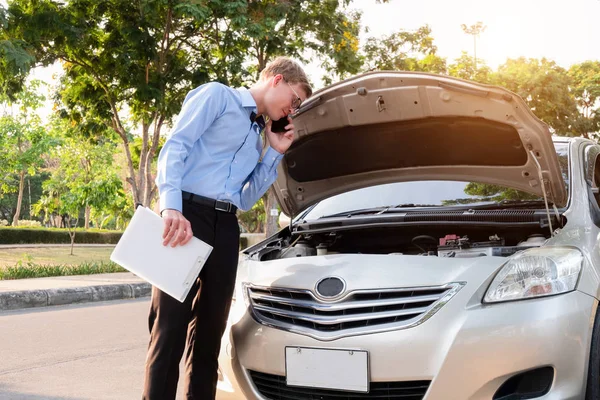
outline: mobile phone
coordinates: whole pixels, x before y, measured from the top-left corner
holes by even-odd
[[[289,121],[287,116],[275,121],[272,121],[271,130],[272,132],[277,133],[283,133],[286,131],[285,126],[289,125]]]

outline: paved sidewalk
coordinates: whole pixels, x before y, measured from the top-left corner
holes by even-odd
[[[127,299],[150,296],[152,286],[130,272],[119,273],[71,276],[10,280],[0,280],[0,311],[88,302]]]

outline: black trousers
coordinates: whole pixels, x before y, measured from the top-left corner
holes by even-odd
[[[143,395],[143,400],[175,400],[179,373],[179,364],[187,343],[187,350],[185,356],[185,399],[213,400],[216,394],[218,359],[222,336],[225,329],[234,289],[238,258],[240,232],[236,215],[215,210],[209,207],[183,201],[183,215],[190,221],[194,236],[212,245],[213,249],[210,256],[185,301],[182,303],[154,287],[152,293],[149,321],[150,339],[146,361],[145,380]]]

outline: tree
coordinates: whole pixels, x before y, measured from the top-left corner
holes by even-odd
[[[467,52],[462,52],[461,56],[454,61],[454,63],[450,64],[448,68],[448,74],[452,76],[468,80],[471,80],[482,83],[490,83],[492,76],[492,70],[486,66],[484,62],[480,62],[480,66],[478,68],[472,57],[468,56]]]
[[[215,80],[234,86],[254,80],[270,59],[283,54],[303,59],[307,51],[323,58],[325,69],[340,74],[358,72],[360,65],[357,41],[360,14],[349,14],[345,8],[351,0],[242,1],[150,0],[135,4],[122,0],[73,0],[66,3],[49,0],[13,0],[10,4],[9,32],[27,44],[27,50],[36,57],[36,62],[43,65],[59,60],[66,71],[61,97],[67,114],[92,115],[112,128],[121,139],[128,162],[128,179],[135,202],[148,205],[156,193],[151,173],[151,165],[158,148],[163,126],[169,125],[188,91],[202,83]],[[135,168],[129,146],[133,132],[137,127],[142,141],[139,164]],[[125,122],[131,117],[131,129]],[[268,200],[264,207],[273,207]]]
[[[557,134],[570,135],[575,133],[574,125],[578,117],[577,105],[571,89],[571,79],[564,68],[559,66],[553,61],[545,59],[527,59],[522,57],[518,59],[510,59],[504,64],[499,67],[497,73],[493,75],[492,83],[502,86],[516,93],[522,97],[537,117],[549,125]]]
[[[248,232],[253,233],[264,232],[266,215],[265,210],[264,202],[264,198],[262,198],[248,211],[240,214],[238,220],[241,226]]]
[[[21,208],[20,221],[24,220],[30,220],[33,218],[32,209],[32,205],[38,201],[42,194],[42,183],[49,178],[49,174],[43,170],[35,175],[26,177],[26,181]],[[4,192],[0,197],[0,220],[12,221],[14,215],[17,208],[18,196],[18,190],[11,192]],[[3,183],[12,189],[18,188],[18,178],[6,176]]]
[[[26,177],[36,174],[44,162],[42,156],[53,143],[47,135],[35,110],[40,106],[43,97],[36,93],[40,83],[36,81],[32,81],[27,89],[18,93],[15,103],[10,103],[11,107],[18,107],[17,115],[6,115],[0,118],[0,142],[2,146],[1,154],[3,161],[0,167],[0,173],[7,177],[0,187],[0,197],[4,193],[15,191],[15,187],[10,182],[11,177],[16,177],[18,184],[18,194],[17,203],[12,221],[12,226],[17,226],[20,217]]]
[[[571,91],[581,112],[574,126],[574,132],[578,135],[589,138],[589,134],[600,130],[600,118],[598,100],[600,97],[600,61],[587,61],[582,63],[573,65],[569,68],[568,73],[572,81]]]
[[[62,101],[70,113],[88,116],[107,125],[120,137],[128,162],[128,179],[135,202],[148,205],[157,191],[151,176],[151,165],[157,150],[163,125],[170,123],[189,89],[209,80],[216,80],[232,84],[241,84],[241,66],[245,54],[239,43],[239,36],[235,30],[224,26],[243,14],[244,1],[173,1],[151,0],[138,3],[122,0],[74,0],[67,3],[49,0],[15,0],[10,3],[9,31],[28,45],[27,49],[36,57],[37,63],[43,65],[58,61],[62,63],[66,73],[61,93]],[[134,166],[129,147],[131,136],[126,125],[128,117],[139,131],[142,142],[139,164]]]
[[[461,24],[461,28],[465,33],[473,36],[474,44],[474,65],[476,70],[477,68],[476,43],[477,37],[484,32],[486,28],[481,21],[480,21],[475,24],[470,26],[464,25],[466,24]]]
[[[89,228],[90,212],[95,209],[96,214],[114,210],[114,206],[124,194],[121,181],[115,171],[111,167],[115,146],[112,142],[96,143],[87,139],[66,136],[61,138],[61,143],[53,151],[54,158],[58,160],[57,166],[53,169],[50,179],[44,183],[44,195],[36,205],[36,213],[45,213],[45,221],[54,213],[63,216],[63,221],[68,229],[71,237],[71,255],[74,242],[80,211],[84,209],[85,229]]]
[[[68,189],[68,181],[63,171],[59,170],[54,173],[50,179],[44,182],[43,187],[45,193],[33,207],[33,211],[36,216],[44,212],[44,222],[53,214],[58,214],[68,230],[71,242],[70,254],[73,255],[73,250],[81,206],[81,200],[77,198],[75,194]]]
[[[437,55],[437,47],[434,45],[430,27],[426,25],[414,31],[407,31],[401,30],[390,35],[379,38],[369,38],[363,47],[362,52],[364,56],[364,63],[363,70],[371,71],[374,70],[392,70],[419,71],[437,73],[446,73],[446,63],[445,59]]]
[[[360,27],[360,13],[347,11],[350,0],[333,0],[317,1],[303,0],[274,2],[274,1],[263,0],[247,2],[244,11],[233,25],[239,33],[244,49],[248,49],[249,55],[246,59],[249,63],[249,70],[256,81],[269,61],[277,56],[286,55],[307,62],[307,54],[313,54],[321,59],[321,66],[328,72],[324,79],[325,83],[330,83],[334,77],[340,79],[351,73],[358,73],[362,62],[358,54],[358,35]],[[267,237],[278,230],[277,217],[271,210],[279,210],[272,188],[263,196],[266,230]],[[255,214],[254,208],[247,217],[252,220],[251,214]]]
[[[1,3],[0,6],[0,98],[7,98],[13,102],[15,99],[15,94],[21,91],[30,68],[34,61],[34,57],[25,50],[23,41],[14,39],[8,31],[8,15],[7,11]]]

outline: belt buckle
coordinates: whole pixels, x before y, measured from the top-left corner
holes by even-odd
[[[231,207],[232,203],[224,201],[218,200],[216,200],[215,205],[215,209],[219,211],[227,212],[231,212]],[[224,208],[219,205],[224,205]]]

